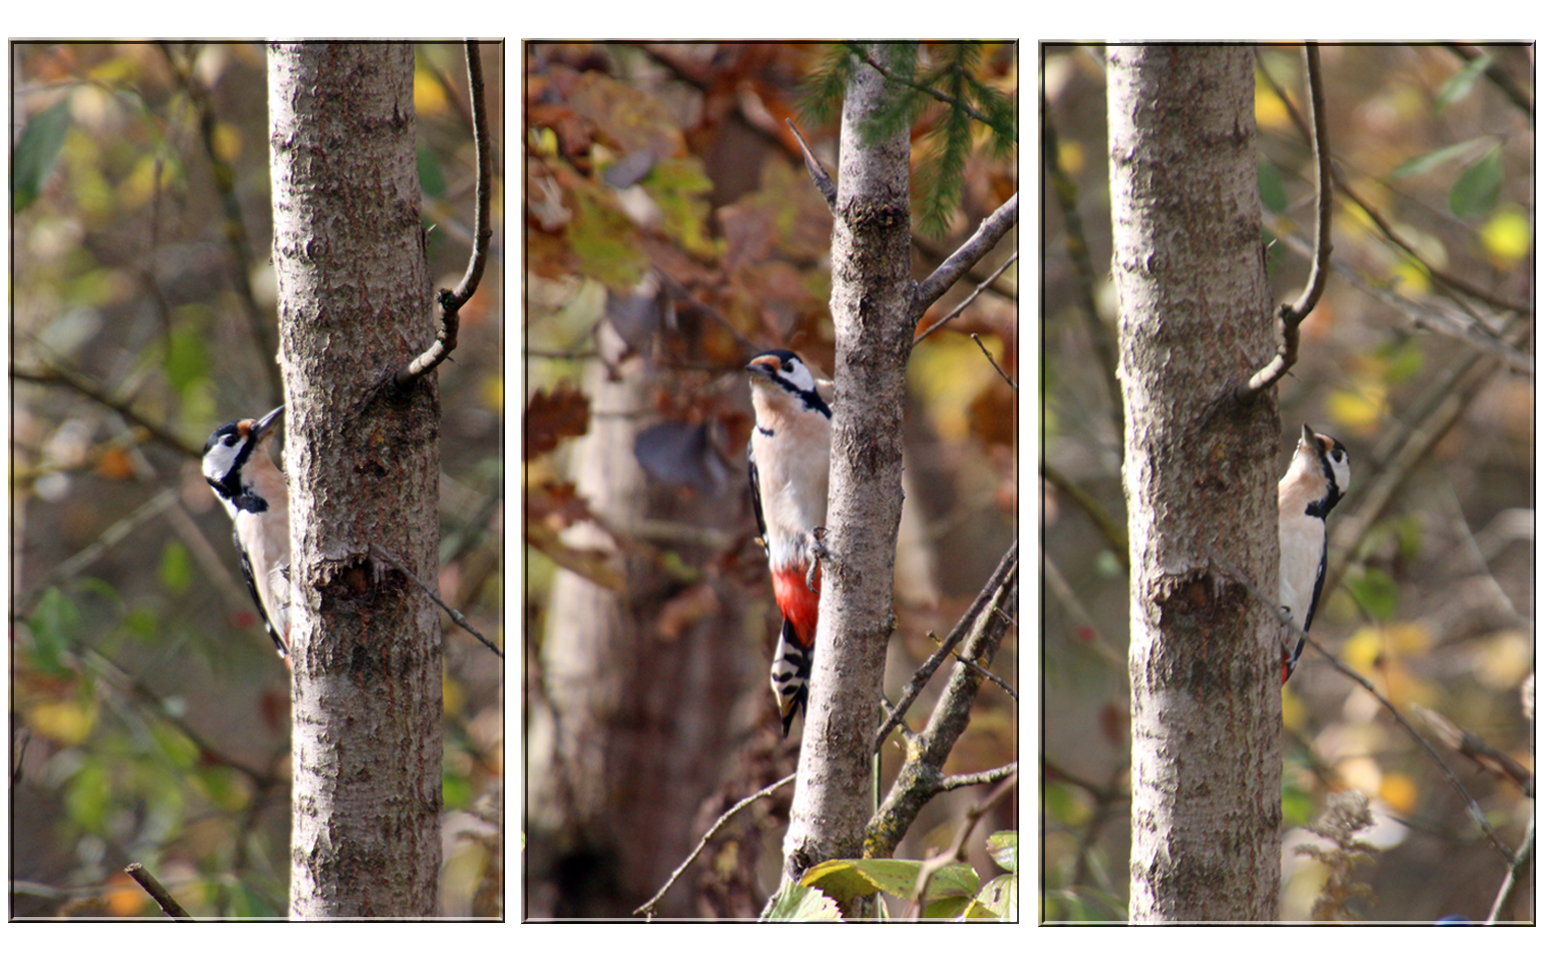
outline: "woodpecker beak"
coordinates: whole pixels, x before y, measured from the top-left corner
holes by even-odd
[[[1303,423],[1303,430],[1301,438],[1301,445],[1315,452],[1320,448],[1316,435],[1309,425]]]
[[[283,404],[252,423],[249,432],[260,440],[266,437],[273,429],[284,409]]]
[[[781,363],[779,357],[772,355],[764,355],[753,359],[745,367],[746,371],[762,377],[772,379],[774,373],[778,371]]]

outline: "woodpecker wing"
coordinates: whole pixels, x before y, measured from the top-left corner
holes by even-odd
[[[769,549],[767,543],[767,531],[763,511],[759,480],[758,467],[753,455],[753,444],[750,438],[748,448],[748,468],[752,499],[752,504],[758,531],[758,538],[767,556]],[[754,432],[758,431],[755,426]]]
[[[260,592],[259,577],[254,571],[249,555],[241,540],[239,532],[233,531],[233,540],[238,551],[240,566],[246,584],[258,612],[264,623],[265,628],[275,645],[280,656],[289,657],[286,644],[280,633],[276,628],[274,620],[265,604],[264,595]],[[263,579],[268,582],[272,591],[275,582],[268,573],[262,575]]]

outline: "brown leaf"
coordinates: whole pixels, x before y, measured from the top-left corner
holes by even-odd
[[[528,403],[525,420],[524,462],[554,450],[562,439],[585,435],[589,425],[589,399],[583,392],[563,381],[551,391],[538,390]]]

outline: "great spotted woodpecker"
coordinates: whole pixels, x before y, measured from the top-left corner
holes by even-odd
[[[797,712],[806,708],[821,584],[821,564],[817,554],[827,505],[831,411],[818,393],[814,377],[798,356],[787,350],[773,350],[751,360],[747,366],[756,421],[749,445],[749,470],[755,516],[768,561],[782,622],[771,671],[771,680],[786,736]]]
[[[1285,632],[1282,659],[1282,684],[1287,681],[1299,658],[1322,591],[1327,559],[1327,515],[1347,492],[1350,476],[1349,457],[1341,442],[1304,427],[1288,471],[1278,484],[1280,563],[1279,600],[1295,631]]]
[[[289,664],[288,646],[290,590],[289,573],[288,489],[286,479],[267,452],[266,440],[274,432],[284,407],[280,406],[259,419],[246,419],[222,425],[213,432],[203,449],[202,472],[233,521],[235,542],[243,574],[262,619],[282,658]]]

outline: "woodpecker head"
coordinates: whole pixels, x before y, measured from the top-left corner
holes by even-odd
[[[1343,445],[1334,438],[1316,433],[1308,425],[1303,425],[1303,430],[1289,469],[1279,484],[1279,498],[1281,506],[1304,503],[1306,514],[1324,518],[1348,490],[1350,475],[1349,457]]]
[[[818,392],[816,380],[809,369],[795,353],[781,349],[767,352],[752,359],[747,365],[754,406],[761,425],[796,417],[807,411],[815,411],[827,418],[831,418],[831,411]]]
[[[284,409],[282,405],[258,419],[247,419],[222,425],[214,431],[204,447],[202,463],[203,474],[233,518],[239,509],[252,509],[243,501],[258,498],[251,490],[248,470],[261,463],[273,464],[264,449],[264,442],[273,432]]]

